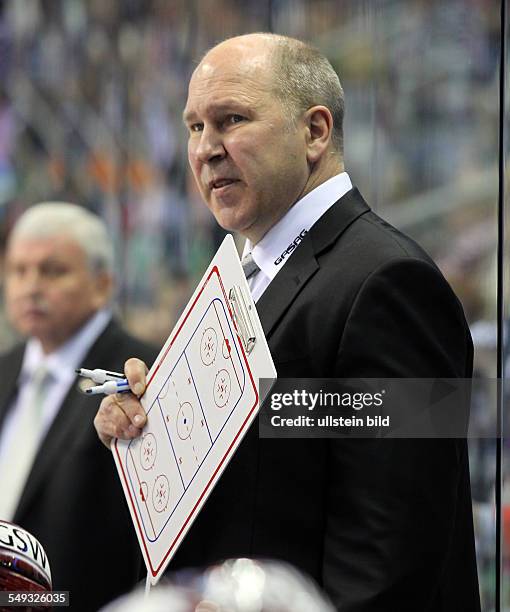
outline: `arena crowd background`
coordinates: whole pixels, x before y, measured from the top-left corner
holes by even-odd
[[[501,1],[489,0],[4,0],[0,2],[0,243],[3,251],[6,236],[16,217],[31,204],[45,200],[64,200],[77,203],[105,217],[115,238],[119,271],[118,309],[128,327],[138,335],[162,343],[223,236],[197,194],[186,161],[186,136],[181,120],[190,73],[205,50],[222,38],[240,33],[267,30],[308,39],[325,52],[339,73],[346,95],[346,168],[370,204],[393,223],[416,238],[434,257],[463,302],[476,345],[476,375],[481,378],[497,377],[497,262],[498,156],[500,110],[505,111],[505,125],[509,126],[509,108],[500,109]],[[492,439],[470,441],[473,496],[483,610],[493,610],[496,566],[495,493],[496,446]],[[495,410],[495,398],[488,393],[475,398],[474,419]],[[0,326],[0,348],[7,348],[15,337],[6,324]],[[510,536],[503,539],[504,569],[510,574]],[[503,600],[510,610],[510,582],[503,579]],[[503,500],[510,504],[510,489],[503,489]]]

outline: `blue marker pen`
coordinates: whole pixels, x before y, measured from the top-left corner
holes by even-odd
[[[97,394],[103,394],[107,395],[117,393],[126,392],[130,391],[129,383],[126,378],[122,380],[110,380],[101,385],[92,387],[85,390],[85,393],[90,395]]]

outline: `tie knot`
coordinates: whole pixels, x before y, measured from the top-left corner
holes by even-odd
[[[31,375],[29,384],[30,394],[32,398],[32,402],[36,402],[40,408],[51,386],[55,379],[53,374],[46,364],[42,363],[35,368]]]
[[[249,253],[242,259],[241,263],[245,276],[247,280],[253,276],[261,270],[254,260],[251,253]]]
[[[46,384],[52,377],[51,371],[45,363],[41,363],[35,368],[31,374],[30,380],[32,385],[37,386]]]

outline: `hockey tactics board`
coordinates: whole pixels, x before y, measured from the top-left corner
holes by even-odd
[[[129,441],[113,440],[112,449],[152,584],[157,582],[257,413],[259,406],[258,378],[276,378],[275,369],[242,270],[232,237],[227,236],[149,373],[147,390],[141,401],[149,419],[140,438]],[[248,355],[239,334],[228,297],[228,289],[235,284],[242,289],[250,307],[251,319],[257,332],[257,339],[253,351]]]

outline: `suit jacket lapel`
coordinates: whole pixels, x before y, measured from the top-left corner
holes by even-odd
[[[22,364],[25,348],[25,344],[17,346],[11,351],[2,357],[0,363],[1,372],[0,377],[1,382],[0,389],[0,428],[1,428],[11,402],[15,395]]]
[[[319,267],[310,241],[305,238],[264,292],[257,304],[257,308],[265,335],[269,337],[272,330],[289,305],[295,298],[309,279]]]
[[[317,256],[338,240],[347,227],[359,217],[371,210],[355,187],[337,201],[314,225],[274,279],[267,288],[257,303],[257,308],[265,335],[269,337],[275,326],[288,308],[306,284],[320,267]]]
[[[80,431],[84,436],[90,429],[100,401],[96,396],[89,397],[79,391],[76,379],[72,384],[57,414],[38,451],[13,520],[21,522],[23,515],[35,501],[38,490],[51,476],[51,469],[56,462],[64,460],[66,452],[75,442]],[[99,337],[89,351],[83,362],[83,367],[92,368],[102,363],[102,355],[111,352],[118,328],[116,322],[111,322]]]

